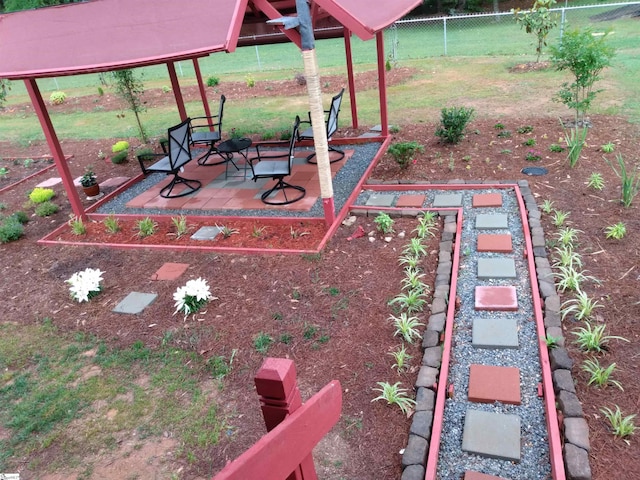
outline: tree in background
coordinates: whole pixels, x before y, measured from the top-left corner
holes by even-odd
[[[147,138],[146,133],[142,125],[139,114],[146,110],[141,97],[144,92],[144,85],[141,78],[136,76],[133,70],[129,69],[125,69],[113,72],[114,82],[114,87],[117,95],[121,97],[127,104],[129,108],[134,114],[136,118],[139,130],[140,137],[143,143],[147,143]]]
[[[8,92],[11,88],[10,83],[10,81],[5,79],[0,79],[0,108],[2,108],[3,107],[5,103],[7,98]]]
[[[553,28],[557,26],[558,20],[558,15],[550,11],[551,6],[555,4],[555,0],[535,0],[531,10],[522,12],[520,9],[511,10],[515,16],[516,22],[520,24],[521,28],[525,28],[526,33],[532,33],[536,36],[538,44],[536,48],[537,56],[536,63],[540,62],[543,47],[547,45],[546,40],[549,33]]]

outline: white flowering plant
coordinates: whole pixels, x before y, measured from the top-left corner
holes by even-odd
[[[190,314],[198,312],[199,310],[211,300],[217,298],[212,296],[209,285],[208,286],[207,281],[201,278],[187,281],[186,285],[178,288],[173,296],[175,303],[176,310],[174,314],[180,312],[184,313],[185,317]]]
[[[84,302],[96,296],[102,289],[101,283],[103,271],[97,269],[88,268],[82,271],[74,273],[66,282],[70,285],[69,290],[70,288],[71,297],[78,302]]]

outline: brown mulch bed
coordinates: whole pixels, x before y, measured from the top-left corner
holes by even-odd
[[[253,347],[253,338],[262,331],[277,340],[267,354],[295,360],[304,399],[333,379],[340,379],[344,390],[343,418],[330,436],[332,444],[323,443],[316,454],[323,478],[399,478],[400,451],[406,441],[409,422],[399,411],[371,401],[377,381],[399,381],[410,386],[415,379],[416,369],[397,376],[390,368],[394,360],[387,353],[399,343],[387,319],[390,313],[386,302],[398,292],[402,272],[397,260],[404,241],[396,237],[391,241],[346,240],[360,224],[368,232],[375,229],[371,221],[360,217],[355,227],[341,227],[320,256],[248,255],[183,252],[126,251],[87,247],[40,247],[34,242],[69,219],[70,209],[61,189],[57,189],[60,212],[49,218],[31,217],[22,240],[1,246],[3,262],[0,294],[4,300],[3,320],[30,324],[49,317],[62,332],[81,331],[98,336],[115,345],[129,345],[139,339],[154,347],[160,344],[165,332],[173,332],[174,346],[196,351],[204,356],[229,355],[237,348],[234,367],[219,397],[234,433],[191,464],[181,457],[174,458],[175,468],[184,467],[183,478],[203,478],[211,475],[265,432],[251,381],[263,358]],[[640,388],[635,372],[638,354],[636,320],[640,315],[637,292],[640,285],[638,233],[640,229],[640,198],[629,209],[619,206],[620,182],[605,161],[600,146],[611,141],[627,161],[638,163],[637,144],[640,133],[638,126],[616,117],[595,117],[582,158],[575,169],[569,169],[564,153],[549,152],[549,146],[564,137],[556,118],[523,115],[499,119],[512,135],[499,137],[495,119],[473,120],[467,137],[457,146],[442,145],[434,135],[435,124],[402,125],[394,140],[417,140],[426,149],[408,169],[402,170],[386,155],[371,176],[381,180],[405,179],[430,182],[454,180],[528,180],[539,202],[550,199],[556,209],[570,212],[569,225],[580,230],[578,247],[588,272],[602,283],[585,285],[586,292],[605,306],[598,313],[611,334],[626,337],[631,343],[613,341],[599,359],[605,365],[617,362],[615,376],[626,390],[589,388],[579,363],[587,357],[572,344],[575,321],[565,320],[564,329],[575,363],[573,373],[591,432],[590,456],[594,479],[635,478],[638,462],[630,452],[638,446],[632,437],[630,446],[610,434],[599,408],[617,405],[627,414],[637,413]],[[94,164],[99,177],[136,175],[139,169],[134,161],[114,166],[96,158],[98,150],[108,151],[112,141],[63,141],[63,150],[73,155],[68,164],[77,177],[87,164]],[[217,300],[199,317],[185,319],[173,315],[172,293],[188,279],[201,276],[209,280]],[[78,305],[70,301],[64,279],[89,266],[105,270],[105,289],[94,302]],[[160,299],[138,316],[127,318],[110,311],[131,290],[158,293]],[[0,195],[6,213],[25,208],[26,193],[42,178],[37,178]],[[177,281],[157,282],[151,276],[166,261],[190,264],[185,276]],[[48,152],[45,144],[23,147],[2,143],[0,149],[2,157],[33,158]],[[524,159],[530,148],[539,152],[542,159],[534,165],[548,168],[548,175],[528,178],[519,172],[532,164]],[[627,237],[618,241],[605,238],[604,228],[619,221],[627,223]],[[585,186],[593,172],[601,173],[606,187],[598,192]],[[544,216],[547,236],[551,242],[555,229]],[[398,224],[397,231],[414,229],[407,219]],[[420,361],[417,347],[411,349],[414,368]],[[519,135],[516,129],[531,125],[533,132]],[[293,337],[289,344],[278,341],[284,333]],[[533,148],[522,145],[530,137],[537,141]],[[312,325],[317,333],[305,334]],[[432,255],[432,268],[438,255]]]

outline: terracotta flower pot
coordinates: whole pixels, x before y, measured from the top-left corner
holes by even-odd
[[[100,192],[100,188],[99,184],[95,184],[88,187],[83,187],[84,192],[88,197],[92,197],[97,196]]]

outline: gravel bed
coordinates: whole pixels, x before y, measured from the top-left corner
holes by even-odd
[[[148,176],[97,209],[97,213],[113,214],[170,215],[232,216],[293,217],[299,217],[324,218],[324,210],[320,196],[310,211],[293,211],[276,207],[270,208],[247,210],[232,210],[168,209],[157,209],[127,208],[126,203],[164,179],[167,175],[156,173]],[[336,212],[340,211],[369,166],[381,146],[380,142],[374,142],[365,144],[341,145],[341,149],[353,149],[354,153],[336,175],[333,182],[334,194],[334,200]]]
[[[549,448],[545,418],[544,402],[537,394],[537,384],[542,381],[537,338],[536,324],[533,320],[533,309],[527,263],[523,255],[525,246],[518,206],[513,189],[462,191],[464,208],[460,264],[458,275],[457,294],[461,300],[461,306],[455,317],[453,344],[448,381],[454,385],[454,398],[446,400],[438,464],[438,477],[442,479],[460,479],[467,469],[507,478],[547,479],[550,474]],[[517,463],[470,454],[461,450],[464,421],[467,409],[517,415],[521,421],[521,461]],[[475,222],[476,214],[509,213],[509,230],[491,230],[496,234],[512,234],[513,256],[516,264],[517,279],[481,280],[476,277],[478,258],[500,257],[505,258],[505,254],[477,252]],[[467,400],[470,364],[519,367],[521,377],[521,405],[475,403]],[[472,347],[472,322],[474,318],[515,318],[519,329],[519,349],[482,349]],[[476,312],[474,308],[474,287],[485,285],[513,285],[517,286],[518,312]],[[471,205],[473,195],[480,193],[503,193],[503,207],[474,209]]]

